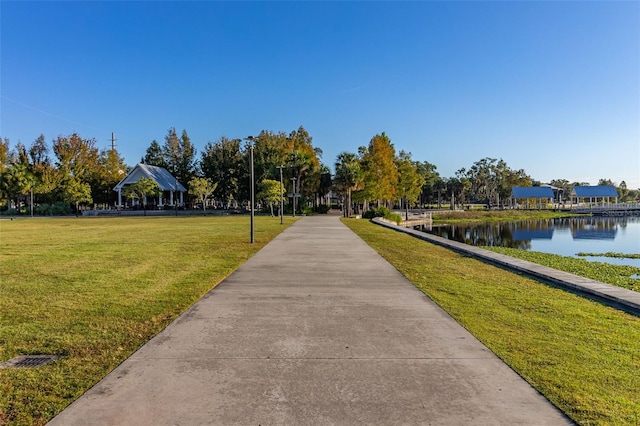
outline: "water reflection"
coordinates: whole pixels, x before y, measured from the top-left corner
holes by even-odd
[[[636,217],[574,217],[569,218],[474,224],[460,224],[440,226],[434,226],[431,230],[421,226],[415,229],[434,234],[438,236],[476,246],[492,246],[518,248],[524,250],[532,250],[532,241],[554,240],[554,234],[570,234],[572,240],[577,241],[582,240],[593,241],[592,247],[594,251],[599,251],[596,241],[614,241],[619,236],[626,242],[620,244],[620,252],[625,248],[630,248],[630,252],[638,252],[640,248],[640,219]],[[632,225],[632,232],[624,232]]]
[[[494,246],[516,248],[527,250],[530,249],[532,239],[552,239],[554,228],[553,220],[529,220],[527,221],[474,224],[461,224],[434,226],[430,231],[424,227],[419,229],[441,237],[476,246]]]
[[[626,222],[625,218],[618,219],[603,217],[590,217],[578,221],[574,221],[570,223],[571,234],[574,239],[601,240],[606,239],[614,240],[617,234],[618,226],[626,227]]]

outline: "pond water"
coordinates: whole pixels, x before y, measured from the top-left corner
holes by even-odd
[[[596,256],[580,257],[576,253],[601,253],[612,252],[628,254],[640,254],[640,217],[575,217],[569,218],[476,224],[433,226],[430,230],[426,228],[422,230],[445,238],[477,246],[501,246],[583,258],[587,260],[640,267],[640,259],[614,258]]]

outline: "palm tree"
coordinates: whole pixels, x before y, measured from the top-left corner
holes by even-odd
[[[353,191],[361,189],[363,175],[359,158],[354,153],[343,152],[338,155],[335,165],[336,175],[335,173],[334,183],[339,191],[344,193],[346,196],[346,203],[345,216],[348,217],[351,215],[351,195]]]

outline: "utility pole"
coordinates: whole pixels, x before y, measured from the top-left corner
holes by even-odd
[[[115,137],[115,133],[113,132],[112,131],[111,138],[111,150],[114,151],[115,151],[116,147],[115,142],[116,141]]]

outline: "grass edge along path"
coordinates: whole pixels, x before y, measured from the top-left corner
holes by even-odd
[[[401,233],[381,227],[364,220],[342,219],[344,223],[413,283],[554,404],[577,423],[584,425],[640,425],[640,376],[640,318],[446,249]]]
[[[159,217],[83,218],[28,219],[0,222],[0,363],[18,355],[53,354],[64,356],[54,363],[38,368],[0,368],[0,425],[42,425],[80,396],[187,309],[287,227],[295,219],[285,218],[285,226],[280,225],[279,218],[255,217],[255,244],[250,244],[249,216]]]
[[[483,246],[482,248],[491,251],[570,273],[619,287],[638,292],[640,289],[640,280],[632,277],[635,275],[640,275],[640,268],[629,265],[618,265],[601,262],[589,261],[585,259],[555,254],[524,250],[513,248],[489,246]]]

